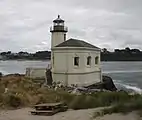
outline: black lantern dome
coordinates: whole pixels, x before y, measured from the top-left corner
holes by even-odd
[[[64,22],[66,22],[60,18],[60,15],[58,15],[57,19],[53,20],[53,27],[50,28],[50,32],[67,32],[68,30],[66,29],[68,28],[64,26]]]
[[[52,21],[55,23],[64,23],[64,19],[63,21],[60,17],[60,15],[58,15],[58,18]]]

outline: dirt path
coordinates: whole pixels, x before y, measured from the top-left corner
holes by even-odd
[[[66,112],[59,113],[55,115],[51,116],[39,116],[31,115],[28,111],[32,110],[29,108],[24,108],[22,109],[16,110],[0,111],[0,120],[93,120],[90,118],[92,118],[94,111],[98,111],[100,108],[95,109],[81,110],[73,111],[75,110],[70,110]],[[116,114],[110,115],[106,115],[102,117],[97,118],[94,120],[138,120],[136,114],[132,113],[127,115],[123,116],[125,115]]]

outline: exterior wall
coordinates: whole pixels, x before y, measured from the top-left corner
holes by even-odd
[[[59,73],[83,73],[95,71],[99,71],[101,67],[100,64],[100,51],[95,51],[74,49],[75,50],[70,50],[64,49],[66,50],[57,50],[53,51],[54,57],[54,61],[52,67],[52,71],[56,73],[56,72]],[[79,66],[74,66],[74,57],[76,57],[77,55],[80,59],[79,62]],[[91,66],[87,66],[87,57],[90,56],[92,57]],[[95,57],[98,56],[99,58],[99,62],[96,66],[95,61]]]
[[[68,85],[75,84],[79,85],[77,86],[89,85],[99,82],[100,82],[100,72],[93,72],[93,73],[79,74],[68,75]]]
[[[65,38],[66,32],[52,32],[51,46],[51,48],[52,48],[61,43],[65,41]]]
[[[90,73],[78,74],[53,74],[53,80],[56,80],[56,82],[60,81],[62,84],[70,86],[70,85],[75,84],[75,85],[77,84],[79,86],[90,85],[95,83],[100,82],[101,76],[101,71],[97,71],[99,72]]]
[[[44,79],[45,78],[45,74],[46,68],[26,68],[26,77],[29,77],[34,79],[39,78],[40,78]]]
[[[51,37],[51,49],[52,49],[57,45],[65,41],[66,39],[66,32],[62,32],[64,31],[60,32],[52,32]],[[51,51],[51,63],[53,67],[53,65],[54,53]]]
[[[89,84],[101,81],[101,75],[100,58],[100,51],[95,50],[83,49],[62,49],[58,50],[53,50],[54,56],[54,61],[52,67],[52,73],[53,81],[61,81],[65,84],[67,85],[74,84]],[[74,57],[79,57],[79,66],[74,66]],[[88,66],[87,63],[87,57],[90,56],[91,56],[91,66]],[[95,57],[97,56],[99,57],[99,61],[98,64],[95,64]]]

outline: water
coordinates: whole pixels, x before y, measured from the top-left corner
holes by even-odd
[[[118,88],[122,88],[129,89],[135,91],[139,93],[142,93],[142,62],[102,62],[102,68],[103,74],[111,76],[115,84]],[[0,72],[4,73],[2,74],[20,73],[25,73],[26,68],[29,67],[36,67],[38,68],[43,67],[47,67],[49,63],[49,61],[0,61]]]
[[[135,91],[139,93],[142,93],[142,62],[102,62],[102,65],[103,73],[107,75],[111,76],[116,86],[120,88],[123,88]]]

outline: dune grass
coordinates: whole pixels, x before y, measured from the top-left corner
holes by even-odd
[[[102,116],[107,114],[118,113],[125,114],[135,111],[139,111],[137,112],[142,118],[142,98],[140,95],[138,98],[138,95],[135,99],[131,99],[128,103],[122,102],[116,104],[108,108],[106,108],[98,112],[95,112],[94,114],[94,118],[99,117],[97,116]]]
[[[40,87],[40,85],[35,83],[30,79],[28,79],[22,76],[11,77],[9,76],[1,81],[0,84],[0,107],[3,108],[11,108],[28,107],[32,106],[36,104],[43,103],[58,102],[62,101],[66,102],[69,108],[77,110],[78,109],[83,109],[94,108],[98,107],[111,106],[122,103],[128,103],[137,100],[137,101],[142,99],[142,97],[139,95],[130,95],[124,92],[98,92],[91,94],[74,95],[69,93],[68,92],[61,89],[56,90],[58,91],[51,90],[53,89],[48,89],[44,87]],[[4,93],[5,83],[9,89],[8,93]],[[117,109],[119,108],[114,108]],[[111,110],[114,111],[116,110]]]

